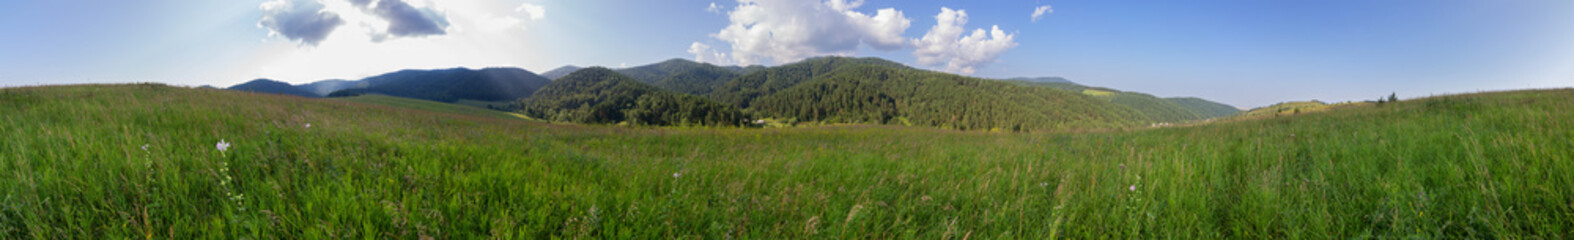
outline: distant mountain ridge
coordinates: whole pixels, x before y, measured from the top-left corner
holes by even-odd
[[[583,69],[584,68],[572,65],[566,65],[561,67],[541,73],[540,76],[547,78],[551,80],[555,80],[576,71]]]
[[[393,96],[448,102],[461,100],[496,101],[510,101],[529,96],[541,87],[546,85],[552,81],[520,68],[487,68],[479,70],[473,70],[465,68],[454,68],[437,70],[403,70],[367,78],[360,80],[365,87],[347,89],[336,91],[328,96],[350,96],[367,93],[375,93]]]
[[[1060,77],[985,79],[919,69],[882,58],[814,57],[780,66],[720,66],[683,59],[671,59],[652,64],[620,69],[566,65],[539,75],[520,68],[402,70],[356,80],[326,80],[295,86],[262,78],[230,89],[314,97],[337,97],[375,94],[469,105],[521,113],[541,120],[610,124],[656,125],[747,125],[753,119],[767,119],[781,124],[835,124],[840,123],[893,124],[969,130],[1031,131],[1131,127],[1163,122],[1183,122],[1240,114],[1240,110],[1228,105],[1192,97],[1160,98],[1149,94],[1082,85]]]
[[[529,96],[541,87],[549,84],[550,80],[523,69],[515,68],[486,68],[478,70],[463,68],[430,70],[402,70],[352,81],[338,79],[326,80],[292,86],[283,82],[261,79],[235,86],[228,89],[296,95],[310,97],[331,97],[354,96],[368,93],[445,102],[453,102],[461,100],[489,101],[494,102],[515,100]]]
[[[615,70],[619,73],[627,76],[637,81],[670,91],[698,95],[708,94],[721,84],[740,76],[738,72],[747,69],[739,67],[723,67],[705,63],[696,62],[685,59],[671,59],[659,63]]]
[[[298,88],[311,92],[320,96],[326,96],[336,91],[352,88],[360,88],[365,87],[361,81],[354,81],[338,79],[332,79],[330,80],[324,80],[305,84],[295,85]]]
[[[248,92],[265,93],[291,95],[305,97],[322,97],[320,95],[301,89],[284,82],[268,79],[257,79],[251,81],[226,88],[227,90],[244,91]]]

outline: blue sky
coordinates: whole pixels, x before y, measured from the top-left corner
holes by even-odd
[[[337,78],[354,79],[400,69],[505,66],[540,72],[564,65],[634,66],[678,57],[722,64],[778,64],[818,55],[877,56],[929,69],[982,77],[1061,76],[1080,83],[1167,96],[1197,96],[1247,108],[1294,100],[1348,101],[1373,99],[1396,91],[1401,98],[1492,90],[1574,86],[1574,0],[1459,1],[1385,0],[1278,1],[1226,0],[1174,1],[1075,1],[833,0],[829,1],[775,0],[718,1],[704,0],[641,1],[623,0],[433,0],[99,1],[59,0],[0,2],[0,64],[0,85],[137,82],[227,86],[260,77],[298,83]],[[1036,21],[1035,9],[1050,6]]]

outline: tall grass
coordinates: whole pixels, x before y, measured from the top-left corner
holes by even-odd
[[[66,239],[71,238],[441,238],[615,238],[619,239],[798,238],[1042,239],[1047,238],[1574,238],[1574,110],[1574,89],[1540,90],[1447,96],[1275,118],[1221,122],[1197,126],[1099,133],[1003,134],[882,126],[847,126],[774,129],[652,129],[547,124],[489,117],[428,112],[357,103],[138,84],[0,88],[0,238]],[[213,145],[222,139],[233,145],[222,153]]]

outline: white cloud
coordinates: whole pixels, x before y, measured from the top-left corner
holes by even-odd
[[[979,68],[992,62],[1005,51],[1018,45],[1014,40],[1014,34],[1007,34],[996,26],[987,32],[983,29],[976,29],[969,35],[963,37],[964,27],[968,20],[965,10],[954,10],[942,7],[941,13],[936,16],[937,24],[933,27],[920,39],[912,39],[913,44],[917,47],[913,54],[917,59],[917,64],[934,67],[943,67],[944,71],[963,74],[972,74]]]
[[[689,48],[688,53],[696,55],[695,56],[694,60],[698,62],[705,62],[720,65],[731,65],[732,61],[728,58],[728,54],[721,52],[712,49],[709,45],[697,42],[693,42]]]
[[[545,16],[545,8],[542,6],[528,3],[524,3],[515,9],[515,12],[519,12],[527,14],[531,20],[542,20]]]
[[[707,12],[717,13],[721,13],[723,10],[719,5],[712,1],[706,9]]]
[[[905,48],[910,46],[902,35],[912,23],[901,11],[890,8],[877,10],[873,16],[853,10],[863,5],[863,1],[828,0],[824,2],[796,0],[738,0],[739,5],[728,13],[731,24],[711,36],[731,44],[731,57],[735,62],[746,65],[760,63],[767,59],[776,63],[790,62],[821,55],[850,55],[861,46],[867,46],[874,49],[887,51]]]
[[[1035,9],[1031,16],[1032,23],[1038,20],[1044,15],[1049,13],[1053,13],[1053,8],[1049,5],[1043,5],[1045,6],[1040,6]]]

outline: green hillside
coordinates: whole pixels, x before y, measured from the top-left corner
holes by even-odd
[[[1015,131],[1114,128],[1138,124],[1142,116],[1125,108],[1089,97],[1059,90],[1019,86],[997,81],[964,77],[955,75],[882,65],[855,64],[844,66],[797,85],[753,101],[752,110],[770,117],[833,123],[869,123],[932,126],[966,130],[973,129]]]
[[[595,127],[416,112],[340,101],[137,84],[0,88],[0,200],[0,239],[243,238],[254,239],[473,238],[784,239],[998,238],[1181,239],[1411,238],[1430,239],[1562,239],[1574,235],[1574,135],[1574,89],[1498,92],[1409,100],[1381,106],[1363,105],[1278,118],[1224,121],[1199,126],[1095,133],[1000,134],[886,126],[850,126],[776,129],[680,129]],[[231,145],[222,151],[214,145],[222,140]]]
[[[1156,122],[1174,123],[1205,119],[1207,117],[1184,106],[1171,101],[1146,94],[1130,92],[1118,92],[1106,97],[1113,103],[1133,109],[1145,116],[1151,121]]]
[[[745,120],[744,114],[735,108],[696,96],[669,92],[637,81],[606,68],[594,67],[577,71],[554,81],[537,92],[531,97],[522,101],[520,109],[528,116],[541,119],[585,123],[627,123],[639,125],[679,126],[688,125],[742,125]]]
[[[331,99],[354,102],[381,105],[442,113],[446,113],[473,116],[477,116],[492,117],[506,119],[527,119],[522,116],[511,113],[504,112],[462,105],[416,99],[396,97],[374,94],[367,94],[351,97],[333,98]]]
[[[1239,115],[1249,117],[1264,116],[1275,116],[1326,111],[1337,105],[1324,103],[1320,101],[1312,101],[1300,101],[1280,103],[1264,107],[1254,108]]]
[[[1172,123],[1230,116],[1240,111],[1230,106],[1197,98],[1160,98],[1147,94],[1135,92],[1129,92],[1106,88],[1085,86],[1071,82],[1062,78],[1047,78],[1033,79],[1017,78],[1007,81],[1019,85],[1055,88],[1084,94],[1101,98],[1132,109],[1141,113],[1147,121]]]
[[[1236,107],[1195,97],[1173,97],[1165,99],[1182,106],[1200,115],[1205,118],[1216,118],[1232,116],[1241,112]]]

